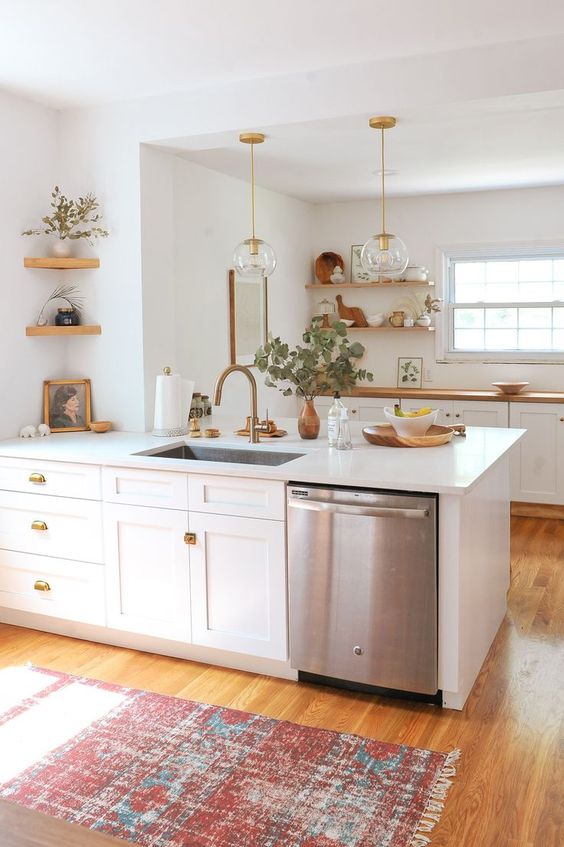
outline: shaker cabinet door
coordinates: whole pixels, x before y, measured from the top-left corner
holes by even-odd
[[[287,659],[286,564],[285,523],[280,521],[253,519],[242,519],[230,516],[190,513],[190,531],[195,534],[195,543],[190,548],[192,620],[192,641],[196,644],[257,656],[283,660]]]
[[[510,426],[527,430],[526,434],[513,451],[511,461],[512,482],[511,499],[515,501],[544,503],[558,505],[564,505],[564,404],[510,402]]]

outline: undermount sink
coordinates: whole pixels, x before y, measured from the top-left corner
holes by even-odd
[[[224,447],[211,447],[200,445],[179,445],[162,449],[156,452],[144,452],[135,455],[147,455],[162,458],[248,464],[274,466],[281,465],[304,455],[300,453],[277,451],[262,451],[251,449]]]

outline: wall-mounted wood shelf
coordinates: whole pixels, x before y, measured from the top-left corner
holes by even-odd
[[[313,284],[306,284],[304,288],[312,290],[330,290],[331,288],[338,289],[367,289],[374,288],[383,289],[395,287],[428,287],[436,285],[434,281],[419,282],[401,281],[394,281],[386,283],[382,282],[368,283],[349,283],[335,284],[331,283],[323,284],[319,283]]]
[[[48,326],[30,326],[26,327],[26,336],[47,336],[92,335],[101,335],[101,325],[55,326],[50,325]]]
[[[97,258],[82,258],[70,257],[66,258],[46,257],[24,257],[24,267],[29,268],[38,268],[63,270],[72,269],[78,269],[99,268],[101,261]]]
[[[391,330],[399,332],[409,332],[413,331],[422,332],[435,332],[435,326],[423,327],[418,326],[408,327],[394,327],[390,325],[384,325],[377,327],[361,327],[353,326],[347,328],[347,332],[354,331],[389,331]]]

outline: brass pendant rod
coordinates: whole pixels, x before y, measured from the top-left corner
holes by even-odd
[[[384,234],[386,233],[385,212],[385,167],[384,144],[384,125],[381,128],[381,204],[382,232]]]
[[[252,221],[252,239],[255,240],[255,191],[254,168],[254,143],[252,140],[250,144],[251,158],[251,199]]]

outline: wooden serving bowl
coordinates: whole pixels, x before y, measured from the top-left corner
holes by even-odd
[[[500,393],[505,394],[514,395],[520,393],[524,388],[530,384],[529,382],[493,382],[491,383]]]
[[[111,430],[112,426],[112,421],[92,421],[90,424],[90,428],[92,432],[99,433],[105,433]]]
[[[365,439],[370,443],[378,446],[399,447],[434,447],[450,442],[454,433],[451,427],[436,425],[432,425],[424,436],[400,436],[396,433],[391,424],[374,424],[376,425],[364,427],[362,433]]]

